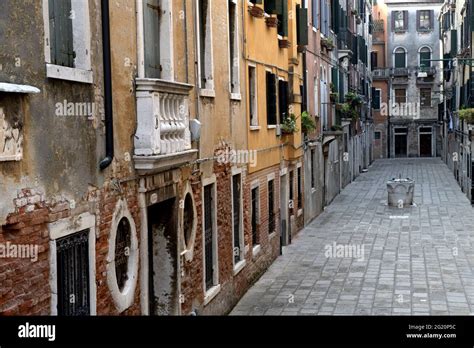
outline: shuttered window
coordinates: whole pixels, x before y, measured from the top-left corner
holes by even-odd
[[[258,107],[257,102],[257,88],[256,71],[256,67],[250,66],[249,66],[248,70],[249,80],[248,78],[249,84],[249,105],[250,125],[253,126],[258,126],[258,118],[257,111]]]
[[[406,66],[406,53],[405,49],[401,48],[397,48],[394,55],[395,61],[395,68],[405,68]]]
[[[297,44],[303,46],[308,44],[308,13],[306,8],[302,8],[298,5],[297,4],[296,9],[297,35]]]
[[[51,63],[57,65],[69,67],[74,67],[74,61],[75,55],[73,47],[73,30],[72,21],[73,15],[71,7],[71,0],[49,0],[48,4],[49,12],[50,47],[51,59]]]
[[[274,180],[269,180],[268,183],[268,215],[269,213],[268,222],[268,233],[270,234],[274,232],[275,230],[275,208],[274,210],[275,201],[274,196],[275,192],[274,185]]]
[[[237,174],[232,177],[233,210],[233,246],[234,264],[236,264],[242,260],[243,255],[243,251],[241,247],[241,174]]]
[[[420,49],[419,55],[420,67],[422,68],[426,68],[431,66],[431,60],[430,62],[431,56],[431,52],[429,48],[428,47],[424,47]]]
[[[380,89],[372,88],[372,108],[376,110],[380,110],[381,102],[381,91]]]
[[[144,19],[144,40],[145,62],[145,76],[148,78],[160,78],[161,74],[160,55],[160,22],[161,10],[159,4],[159,0],[144,0]]]
[[[421,107],[431,107],[431,88],[421,88],[420,91],[420,103]]]
[[[276,114],[276,98],[277,100],[276,91],[276,83],[275,74],[267,71],[266,74],[266,95],[267,121],[267,125],[277,125]]]
[[[252,243],[254,246],[259,244],[258,231],[258,213],[259,215],[258,206],[259,203],[258,200],[259,199],[258,194],[259,189],[258,187],[251,189],[251,225],[252,239]]]
[[[318,29],[319,27],[319,4],[320,0],[312,0],[312,5],[311,3],[312,9],[312,24],[314,28]]]
[[[264,11],[268,14],[281,14],[282,8],[282,1],[284,0],[265,0],[264,3]]]
[[[407,100],[406,95],[406,89],[402,88],[404,89],[395,89],[395,103],[399,104],[403,104],[406,103]]]
[[[408,28],[408,11],[392,11],[392,30],[397,31],[406,31]]]
[[[214,215],[213,190],[214,184],[211,184],[204,187],[204,238],[205,244],[204,251],[205,281],[206,291],[215,285],[214,276],[215,271],[214,262]]]
[[[419,10],[416,12],[417,18],[417,30],[420,31],[428,31],[433,29],[434,27],[434,11],[432,10]]]
[[[282,122],[288,115],[289,108],[288,105],[288,83],[287,81],[279,80],[278,83],[278,102],[279,108],[280,122]]]
[[[284,37],[288,37],[288,4],[286,0],[282,0],[277,3],[279,9],[277,10],[278,14],[277,16],[278,20],[278,34]]]

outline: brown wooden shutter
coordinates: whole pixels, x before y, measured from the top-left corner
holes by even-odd
[[[71,0],[49,0],[48,4],[49,8],[50,41],[51,63],[62,66],[73,67],[74,63],[75,54],[73,48],[72,10],[71,5]]]

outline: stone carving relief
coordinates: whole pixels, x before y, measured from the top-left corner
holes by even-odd
[[[18,161],[22,159],[22,150],[23,136],[21,132],[21,126],[18,121],[14,122],[10,122],[6,118],[3,107],[0,107],[0,161]]]

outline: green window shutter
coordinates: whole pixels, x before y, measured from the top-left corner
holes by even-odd
[[[280,122],[282,122],[288,115],[288,82],[286,81],[280,80],[278,81],[279,95],[279,100],[278,98],[279,106]]]
[[[431,65],[431,60],[430,62],[431,57],[431,53],[429,52],[420,52],[420,67],[430,67]]]
[[[331,69],[331,83],[333,84],[334,88],[334,90],[338,90],[339,86],[338,81],[338,69],[333,67]]]
[[[457,52],[457,30],[453,29],[451,31],[451,55],[452,57],[456,56]]]
[[[284,37],[288,37],[288,0],[282,0],[281,3],[281,12],[278,16],[278,34]]]
[[[72,67],[74,66],[74,58],[75,56],[73,48],[72,16],[71,0],[49,0],[48,4],[49,8],[50,41],[51,62],[54,64],[63,66]]]
[[[159,0],[144,0],[144,39],[145,61],[145,76],[148,78],[159,78],[161,69],[160,66],[160,57],[159,46],[160,42],[159,31],[159,21],[160,13]],[[201,39],[201,45],[205,44]]]
[[[302,7],[301,9],[299,5],[297,5],[297,41],[298,45],[307,45],[308,43],[308,13],[307,9],[303,8]]]
[[[406,66],[406,57],[405,52],[401,52],[399,53],[395,53],[395,68],[405,68]]]
[[[275,74],[268,72],[266,72],[266,90],[267,112],[267,125],[276,125],[276,85]]]
[[[281,14],[283,9],[283,0],[265,0],[264,5],[264,9],[267,14]]]

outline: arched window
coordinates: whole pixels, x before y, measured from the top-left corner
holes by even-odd
[[[394,54],[394,58],[395,68],[406,68],[406,51],[404,48],[400,47],[399,47],[395,49]]]
[[[419,53],[419,65],[421,69],[431,67],[431,50],[430,48],[425,46],[425,47],[420,48]]]

